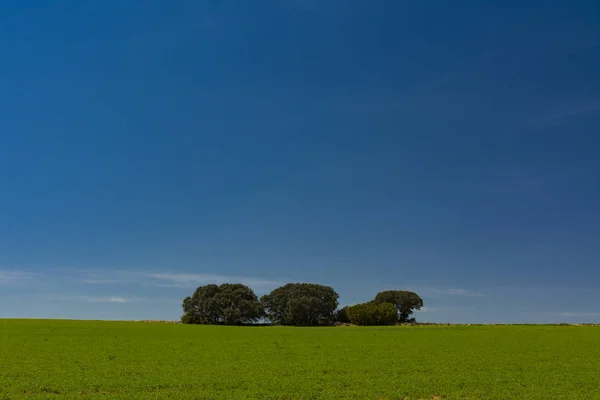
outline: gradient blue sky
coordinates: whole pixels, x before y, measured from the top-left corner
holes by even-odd
[[[427,307],[417,315],[418,320],[446,322],[600,322],[600,7],[596,1],[516,1],[460,2],[292,0],[252,1],[18,1],[3,1],[0,6],[0,317],[131,319],[178,319],[181,299],[202,283],[230,281],[246,282],[260,294],[286,281],[308,281],[334,285],[343,305],[368,300],[379,290],[393,288],[418,290]]]

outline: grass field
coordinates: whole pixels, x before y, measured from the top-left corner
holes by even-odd
[[[600,399],[600,327],[576,326],[460,326],[295,328],[285,327],[227,327],[131,322],[92,322],[33,320],[0,320],[0,399],[107,399],[431,399]]]

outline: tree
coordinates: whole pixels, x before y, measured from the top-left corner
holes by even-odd
[[[181,319],[182,323],[197,324],[214,324],[237,325],[255,322],[259,319],[264,316],[264,310],[256,295],[249,287],[241,284],[232,284],[226,283],[219,286],[212,284],[198,287],[193,295],[185,298],[182,305],[184,313]]]
[[[390,303],[394,305],[397,311],[398,319],[399,322],[413,322],[415,318],[409,319],[410,315],[416,310],[420,310],[423,305],[423,301],[416,293],[408,291],[390,290],[378,292],[375,298],[374,303]]]
[[[271,322],[286,325],[319,325],[330,324],[335,321],[335,311],[338,305],[338,295],[332,287],[315,284],[305,283],[289,283],[263,296],[261,301],[268,317]]]
[[[339,323],[349,323],[351,322],[348,316],[347,312],[349,307],[347,306],[346,306],[336,311],[336,321]]]
[[[358,304],[347,308],[347,314],[350,322],[356,325],[394,325],[398,320],[397,310],[394,305],[390,303],[381,303],[370,302],[366,303]]]

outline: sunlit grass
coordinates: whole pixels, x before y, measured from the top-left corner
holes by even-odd
[[[579,326],[452,326],[295,328],[287,327],[230,327],[128,322],[92,322],[32,320],[0,320],[0,399],[108,399],[346,399],[600,399],[600,327]]]

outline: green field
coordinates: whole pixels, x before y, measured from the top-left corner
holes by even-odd
[[[131,322],[50,321],[46,320],[0,320],[0,399],[107,399],[398,399],[600,399],[600,327],[582,326],[452,326],[303,328],[281,327],[230,327]]]

